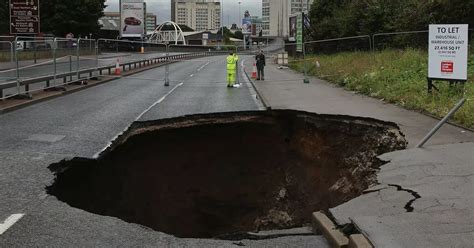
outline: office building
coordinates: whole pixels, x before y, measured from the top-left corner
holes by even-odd
[[[153,32],[157,26],[157,16],[155,14],[151,13],[147,13],[146,16],[146,32]]]
[[[219,29],[221,22],[221,9],[220,2],[215,0],[171,0],[171,20],[179,25],[185,25],[191,28],[196,31],[212,30]]]
[[[309,12],[310,7],[314,0],[262,0],[262,18],[263,36],[272,36],[287,37],[289,28],[289,16],[296,14],[303,12]]]

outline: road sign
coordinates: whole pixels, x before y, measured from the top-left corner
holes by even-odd
[[[454,80],[464,81],[467,80],[468,52],[468,25],[430,25],[429,40],[429,78],[433,79]]]
[[[40,31],[40,19],[39,0],[10,0],[10,34],[38,34]]]
[[[305,14],[301,13],[297,16],[296,25],[297,25],[296,30],[296,37],[297,47],[296,51],[298,52],[302,52],[303,50],[303,21],[304,15]]]

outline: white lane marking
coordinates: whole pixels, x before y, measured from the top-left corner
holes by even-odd
[[[193,74],[192,74],[188,77],[193,77],[195,75]]]
[[[157,101],[155,102],[144,111],[136,118],[135,118],[134,122],[138,121],[144,115],[154,107],[162,102],[171,94],[178,88],[182,86],[185,83],[181,83],[177,85],[161,98]],[[131,126],[127,126],[124,130],[116,135],[115,136],[113,139],[110,140],[106,146],[93,156],[94,159],[97,159],[100,155],[102,153],[109,147],[112,145],[112,141],[113,142],[121,135],[127,131],[130,127]]]
[[[203,68],[210,64],[210,61],[207,62],[207,63],[202,66],[197,70],[198,72],[202,70],[203,69],[205,69]]]
[[[141,118],[149,111],[154,107],[162,102],[171,94],[178,88],[182,86],[186,80],[177,85],[172,89],[164,96],[154,103],[139,115],[134,121],[135,122],[139,120]],[[109,147],[111,146],[113,141],[114,141],[121,135],[129,129],[129,126],[127,126],[124,130],[115,136],[106,146],[93,156],[94,159],[97,159],[100,155],[102,153]],[[209,64],[211,62],[207,62],[202,68],[203,68]]]
[[[0,235],[1,235],[5,232],[19,220],[26,214],[14,214],[9,217],[2,223],[0,223]]]
[[[157,101],[154,103],[139,115],[135,120],[136,121],[138,121],[144,115],[154,107],[162,102],[171,94],[178,88],[182,86],[185,83],[181,83],[177,85],[161,98]]]

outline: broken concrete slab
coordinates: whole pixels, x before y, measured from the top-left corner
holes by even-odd
[[[474,196],[473,192],[474,178],[474,143],[448,145],[434,146],[422,149],[414,149],[390,153],[380,156],[384,161],[391,161],[382,167],[377,177],[380,185],[366,191],[368,193],[330,210],[340,225],[354,223],[369,239],[377,247],[471,247],[474,242]]]
[[[335,208],[331,209],[331,213],[335,218],[336,223],[339,225],[344,225],[350,223],[353,216],[382,216],[388,214],[398,214],[406,212],[404,208],[406,203],[412,199],[412,195],[406,192],[402,192],[398,193],[396,187],[390,187],[385,189],[365,194]],[[371,202],[371,208],[354,208],[354,206],[361,206],[366,204],[367,202]]]
[[[312,214],[314,228],[317,232],[321,232],[331,245],[333,247],[338,247],[336,248],[345,247],[349,244],[349,239],[343,234],[325,214],[321,212],[316,212]]]
[[[349,243],[348,248],[373,248],[373,247],[368,240],[363,234],[354,234],[349,236]]]

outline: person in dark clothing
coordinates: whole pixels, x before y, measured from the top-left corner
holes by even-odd
[[[263,51],[259,51],[261,52],[256,56],[256,61],[257,71],[258,73],[257,80],[264,80],[264,68],[266,65],[266,61],[265,56],[263,53]]]

